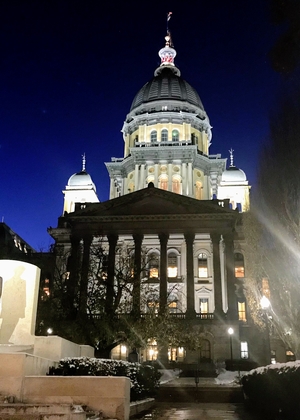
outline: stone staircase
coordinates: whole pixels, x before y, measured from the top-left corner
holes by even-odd
[[[13,420],[26,420],[24,419],[33,420],[37,419],[42,420],[86,420],[87,418],[86,413],[82,407],[83,406],[64,404],[33,404],[15,403],[5,402],[0,404],[0,420],[4,420],[8,419]]]
[[[156,397],[156,401],[161,402],[194,402],[217,403],[239,403],[243,402],[243,393],[241,387],[237,386],[229,386],[215,385],[209,381],[212,379],[208,378],[202,380],[200,379],[198,384],[196,385],[193,378],[179,378],[160,386]]]

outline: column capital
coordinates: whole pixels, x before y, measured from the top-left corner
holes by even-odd
[[[193,233],[184,233],[184,237],[186,242],[189,243],[193,243],[193,242],[195,238],[195,234]]]
[[[224,240],[225,244],[232,243],[233,243],[234,238],[234,234],[233,232],[230,232],[226,233],[222,235]]]
[[[108,234],[107,237],[108,241],[110,246],[115,246],[117,243],[118,239],[118,235],[116,234]]]
[[[221,234],[219,233],[211,233],[210,236],[213,243],[219,243],[221,238]]]
[[[166,243],[167,243],[167,242],[169,238],[169,234],[167,233],[160,233],[158,236],[161,244]]]
[[[135,244],[142,244],[144,237],[144,235],[143,234],[135,233],[137,234],[133,234],[132,236]]]

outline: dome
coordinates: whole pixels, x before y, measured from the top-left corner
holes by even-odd
[[[68,182],[68,186],[73,187],[80,187],[78,188],[85,187],[92,187],[96,192],[96,188],[95,185],[92,180],[91,176],[84,170],[81,170],[83,171],[74,174],[69,178]]]
[[[167,66],[165,67],[161,67],[156,70],[154,77],[139,90],[134,99],[131,106],[130,112],[142,105],[146,104],[150,104],[156,101],[164,101],[169,100],[176,101],[180,101],[184,104],[188,103],[197,107],[204,111],[204,107],[196,90],[180,76],[180,71],[175,67]]]
[[[246,182],[247,180],[246,175],[244,171],[234,166],[230,166],[228,169],[223,172],[221,181],[224,182]]]

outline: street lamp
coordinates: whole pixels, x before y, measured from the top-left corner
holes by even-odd
[[[232,341],[232,336],[234,333],[234,329],[231,327],[228,328],[228,332],[230,339],[230,351],[231,361],[231,365],[233,365],[233,356]]]
[[[271,356],[270,339],[269,328],[269,324],[268,317],[267,313],[270,306],[270,300],[265,296],[263,296],[260,301],[260,304],[263,311],[264,316],[264,320],[266,332],[266,339],[265,337],[266,346],[265,344],[266,350],[266,354],[267,354],[266,358],[267,364],[270,364]]]

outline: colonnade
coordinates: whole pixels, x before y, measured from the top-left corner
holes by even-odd
[[[82,297],[82,302],[86,299],[88,280],[89,259],[90,249],[93,239],[93,235],[87,235],[81,238],[74,237],[71,240],[70,276],[69,289],[70,298],[74,295],[75,285],[79,278],[80,272],[80,286],[79,290]],[[224,234],[222,237],[225,244],[225,266],[227,285],[228,307],[227,318],[234,320],[238,318],[236,294],[235,289],[234,254],[233,234]],[[186,316],[192,318],[196,315],[195,306],[194,244],[195,238],[195,233],[184,233],[184,237],[186,246]],[[211,233],[210,236],[212,244],[213,258],[213,276],[215,307],[215,317],[224,317],[222,290],[222,280],[220,257],[220,247],[221,233]],[[169,233],[166,232],[158,234],[160,246],[159,281],[160,282],[159,307],[162,312],[167,306],[168,280],[168,247]],[[144,238],[143,234],[135,233],[132,235],[134,243],[134,264],[133,287],[133,311],[136,315],[140,315],[140,303],[141,285],[140,280],[142,268],[142,246]],[[116,250],[119,237],[117,234],[107,234],[108,248],[107,276],[107,285],[105,309],[108,314],[112,309],[113,302]],[[78,259],[79,245],[82,240],[83,246],[82,257]],[[78,266],[81,260],[81,267]]]

